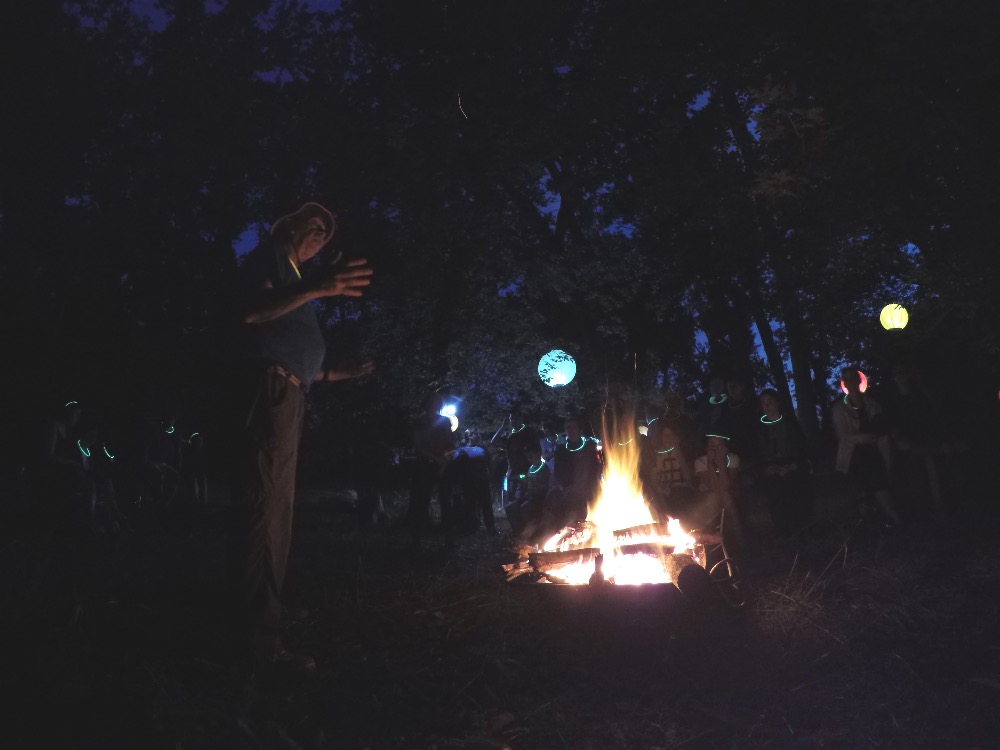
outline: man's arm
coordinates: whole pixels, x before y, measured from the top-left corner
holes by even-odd
[[[369,361],[352,368],[342,369],[325,369],[318,372],[315,378],[315,382],[336,382],[370,374],[374,371],[374,363]]]
[[[333,296],[349,296],[358,297],[362,295],[362,288],[369,285],[372,269],[368,267],[365,258],[347,262],[345,266],[322,275],[312,281],[301,281],[276,289],[269,282],[264,291],[245,309],[244,322],[251,324],[263,323],[285,315],[314,299]]]

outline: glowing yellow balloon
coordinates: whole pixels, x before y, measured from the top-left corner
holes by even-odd
[[[887,330],[904,328],[907,324],[908,320],[908,313],[906,309],[898,304],[887,304],[881,311],[879,318],[881,325]]]

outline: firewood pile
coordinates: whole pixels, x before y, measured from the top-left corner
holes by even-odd
[[[617,583],[613,578],[604,576],[605,558],[610,552],[597,546],[598,535],[593,523],[584,521],[564,528],[541,547],[524,545],[518,549],[518,560],[503,566],[508,582],[571,585],[579,582],[581,567],[590,572],[586,582],[592,585]],[[615,557],[630,558],[648,558],[659,562],[664,574],[648,583],[677,582],[684,568],[695,566],[704,570],[706,563],[706,545],[719,544],[718,535],[698,532],[690,532],[696,543],[681,548],[671,542],[664,524],[652,523],[613,531]],[[568,575],[572,570],[576,575],[572,577]]]

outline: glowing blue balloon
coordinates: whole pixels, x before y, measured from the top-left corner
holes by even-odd
[[[555,349],[542,356],[538,364],[538,374],[543,383],[551,387],[559,387],[567,385],[574,379],[577,369],[575,361],[572,356],[562,350]]]

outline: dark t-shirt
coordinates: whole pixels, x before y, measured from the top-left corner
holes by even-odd
[[[793,469],[806,469],[808,465],[806,444],[804,436],[794,416],[785,414],[775,421],[758,420],[758,446],[765,473],[779,473]]]
[[[311,383],[322,367],[325,353],[325,342],[313,303],[306,303],[282,316],[266,322],[245,325],[241,348],[243,357],[272,361],[285,367],[307,384]],[[269,238],[247,255],[240,269],[241,289],[245,299],[270,286],[276,289],[298,282],[299,278],[289,259],[289,246],[287,241]]]
[[[518,429],[512,428],[505,439],[507,460],[510,470],[518,475],[527,471],[531,463],[525,453],[528,446],[540,446],[537,431],[529,426],[523,425]]]
[[[599,482],[602,467],[593,441],[583,438],[580,443],[574,443],[573,447],[569,448],[564,444],[558,445],[554,460],[554,477],[561,486],[566,487],[573,486],[588,491],[595,490]]]

